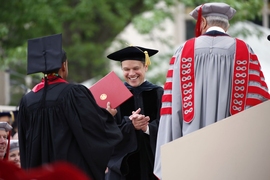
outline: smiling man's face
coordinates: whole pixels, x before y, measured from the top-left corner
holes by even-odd
[[[124,77],[127,83],[131,86],[135,87],[139,86],[143,83],[145,79],[145,75],[148,69],[148,66],[145,66],[143,62],[142,61],[134,60],[124,60],[126,61],[122,61],[122,69]]]

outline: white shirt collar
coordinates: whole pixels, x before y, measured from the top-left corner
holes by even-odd
[[[218,31],[225,33],[225,32],[222,28],[215,26],[211,26],[213,27],[208,28],[206,32],[213,31],[213,30]]]

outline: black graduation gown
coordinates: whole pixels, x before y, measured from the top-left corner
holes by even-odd
[[[106,175],[106,179],[111,180],[120,180],[125,179],[129,180],[133,179],[140,180],[156,179],[153,174],[154,158],[156,143],[157,134],[160,116],[161,100],[163,93],[163,88],[159,86],[153,84],[147,81],[145,81],[141,86],[137,87],[132,87],[126,83],[125,84],[134,96],[129,99],[120,106],[118,110],[117,114],[115,118],[123,134],[123,140],[117,145],[113,154],[108,164],[109,171]],[[146,134],[140,130],[136,130],[133,125],[129,118],[133,111],[138,110],[136,109],[141,108],[141,114],[143,114],[150,117],[149,127],[150,135]]]
[[[92,179],[100,180],[104,179],[104,173],[109,159],[114,147],[122,138],[122,134],[110,113],[97,105],[91,92],[85,86],[65,83],[58,83],[47,86],[46,103],[43,108],[39,108],[44,88],[36,93],[32,91],[25,95],[21,100],[18,117],[18,128],[20,147],[21,166],[25,169],[31,168],[56,161],[66,161],[72,163],[87,174]]]

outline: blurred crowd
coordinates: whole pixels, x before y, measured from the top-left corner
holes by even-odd
[[[1,137],[0,146],[1,151],[0,158],[3,159],[7,159],[7,160],[12,162],[18,166],[19,167],[21,166],[20,163],[19,143],[18,138],[16,116],[18,113],[18,111],[8,111],[10,112],[2,111],[4,112],[0,112],[0,135],[1,133],[0,139]]]

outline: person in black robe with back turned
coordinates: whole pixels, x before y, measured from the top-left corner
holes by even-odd
[[[110,59],[120,61],[124,77],[126,82],[124,83],[131,92],[133,96],[118,107],[115,118],[123,134],[123,140],[117,145],[113,154],[108,164],[108,171],[105,179],[110,180],[152,180],[157,179],[153,174],[154,159],[156,144],[157,133],[159,122],[161,103],[161,98],[163,94],[163,88],[145,80],[145,74],[150,64],[150,60],[149,56],[155,55],[158,51],[137,46],[131,46],[115,52],[107,56]]]
[[[62,34],[33,39],[28,41],[28,64],[27,73],[30,74],[40,72],[44,72],[44,77],[41,82],[34,87],[31,92],[27,93],[22,99],[19,107],[18,122],[18,131],[19,135],[21,164],[22,168],[27,170],[36,167],[50,163],[63,161],[71,163],[88,175],[89,179],[102,180],[105,176],[105,171],[109,159],[115,145],[122,139],[122,135],[112,115],[115,115],[117,109],[111,109],[108,101],[107,110],[99,107],[90,91],[82,85],[69,84],[66,80],[68,73],[68,62],[66,57],[66,53],[62,50]]]

